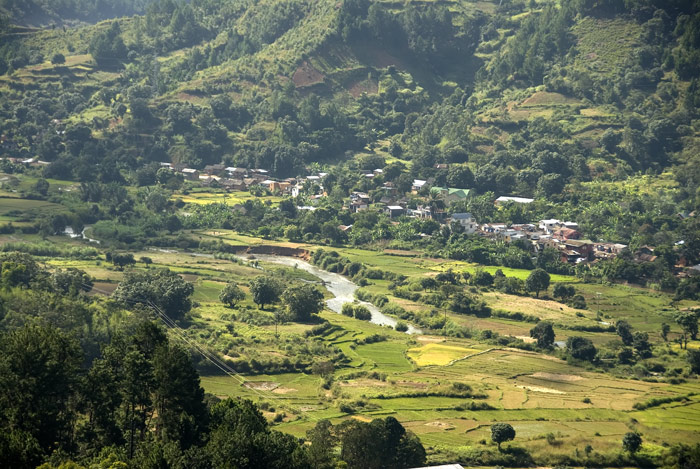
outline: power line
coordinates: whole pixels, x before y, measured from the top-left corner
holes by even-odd
[[[288,406],[293,410],[303,415],[312,421],[316,421],[320,418],[312,416],[291,404],[280,401],[281,397],[263,390],[255,388],[248,380],[234,369],[220,359],[214,354],[193,340],[187,337],[185,331],[171,318],[149,299],[145,298],[139,299],[125,299],[126,302],[134,304],[145,304],[155,311],[157,316],[177,337],[199,353],[221,371],[260,397],[277,400],[281,407]],[[93,290],[109,296],[110,292],[82,283],[83,287],[89,287]]]

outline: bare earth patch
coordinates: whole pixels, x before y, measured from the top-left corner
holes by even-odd
[[[279,387],[281,383],[269,382],[247,382],[243,385],[248,388],[263,391],[273,391]]]
[[[271,391],[275,394],[285,394],[297,391],[297,389],[292,388],[278,387]]]
[[[572,382],[584,379],[581,376],[568,374],[561,374],[541,372],[537,372],[529,376],[537,378],[554,381]]]
[[[308,61],[304,61],[301,65],[295,72],[292,77],[292,80],[297,88],[309,86],[323,82],[326,76],[314,67]]]
[[[445,430],[450,430],[455,428],[454,425],[447,423],[439,421],[434,421],[425,424],[426,426],[435,427]]]
[[[516,336],[516,338],[521,339],[523,342],[528,343],[532,343],[536,342],[536,339],[533,338],[528,336]]]
[[[399,256],[414,257],[421,256],[419,255],[423,254],[417,251],[403,250],[395,249],[385,249],[384,252],[388,254]]]
[[[395,384],[404,387],[406,387],[418,389],[425,389],[428,387],[428,383],[415,382],[411,381],[396,381]]]
[[[383,381],[368,379],[356,379],[358,380],[347,381],[343,381],[339,383],[340,386],[345,387],[384,387],[388,386],[388,383]]]
[[[364,93],[371,95],[378,93],[378,83],[374,80],[360,80],[362,81],[353,82],[347,86],[349,92],[352,96],[356,98],[360,96]]]
[[[372,421],[372,419],[371,418],[359,415],[353,415],[351,418],[355,419],[359,421],[367,423]]]
[[[576,104],[580,102],[577,99],[571,98],[558,93],[540,91],[535,93],[531,96],[523,101],[521,105],[525,107],[530,106],[542,106],[562,104]]]
[[[542,387],[538,386],[518,385],[515,386],[522,389],[525,389],[531,391],[552,394],[566,394],[565,392],[550,388]]]
[[[437,343],[442,342],[446,339],[443,338],[431,336],[420,336],[416,339],[420,342],[433,343]]]

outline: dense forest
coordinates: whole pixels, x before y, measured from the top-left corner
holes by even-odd
[[[195,287],[168,270],[129,271],[138,261],[149,270],[149,257],[137,259],[127,251],[178,249],[229,260],[237,249],[202,234],[226,230],[263,240],[325,246],[308,257],[313,264],[348,277],[362,287],[380,284],[392,297],[422,306],[420,311],[361,289],[357,295],[398,319],[455,337],[478,337],[492,345],[549,351],[551,324],[534,330],[537,346],[451,324],[446,312],[477,317],[513,317],[486,304],[485,291],[538,299],[552,275],[600,285],[625,283],[670,296],[672,305],[700,299],[700,220],[700,3],[686,0],[507,0],[499,1],[269,0],[0,0],[0,187],[2,199],[28,202],[0,214],[0,235],[9,236],[2,246],[0,308],[0,461],[9,467],[67,467],[71,458],[88,467],[371,467],[383,455],[385,468],[424,464],[427,453],[417,437],[392,417],[334,424],[321,419],[303,440],[275,430],[253,402],[205,395],[197,371],[210,366],[152,321],[159,307],[186,328]],[[530,240],[493,240],[442,219],[467,212],[480,224],[523,225],[549,219],[572,220],[586,241],[624,245],[617,255],[588,262],[569,261],[551,246],[534,249]],[[445,272],[421,281],[369,267],[332,249],[394,250],[500,268],[495,274]],[[609,370],[652,358],[649,336],[603,322],[599,312],[595,324],[579,331],[620,334],[624,344],[601,353],[581,336],[567,344],[567,356]],[[295,320],[329,332],[317,315],[323,307],[323,293],[286,278],[271,286],[271,300],[256,296],[258,318],[238,312],[237,319],[257,326],[281,322],[265,305],[283,303]],[[238,359],[236,372],[313,372],[314,355],[343,366],[347,357],[328,345],[309,352],[294,343],[283,360]],[[30,255],[102,262],[120,277],[119,287],[109,299],[89,296],[94,279],[82,269],[48,269]],[[688,362],[699,358],[686,343],[697,336],[697,312],[679,315]],[[561,305],[586,310],[582,289],[552,290]],[[101,244],[68,248],[44,241],[70,232]],[[223,168],[238,168],[241,181],[265,175],[242,190],[226,188]],[[430,216],[393,218],[390,207],[397,206]],[[247,295],[233,286],[224,297],[232,308]],[[530,203],[493,203],[501,196],[527,197]],[[349,308],[347,316],[365,320],[369,311]],[[673,458],[698,461],[685,446]],[[526,269],[538,275],[518,278],[507,269]],[[282,192],[280,184],[293,178],[297,192]],[[191,179],[182,170],[213,175],[217,177]],[[519,312],[519,321],[545,323]],[[367,209],[352,210],[358,196]],[[250,280],[250,291],[265,287]]]

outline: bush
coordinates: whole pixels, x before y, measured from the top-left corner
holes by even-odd
[[[353,309],[355,318],[360,320],[364,320],[368,321],[371,320],[371,313],[368,308],[362,305],[356,305]]]
[[[410,315],[407,311],[398,304],[389,302],[384,305],[380,308],[381,312],[388,315],[393,315],[398,317],[402,319],[408,319]]]
[[[405,322],[401,321],[398,321],[395,326],[395,330],[399,332],[404,332],[408,331],[408,326]]]
[[[576,336],[572,336],[567,339],[566,348],[570,355],[574,358],[584,360],[591,361],[596,357],[597,350],[591,341],[583,337]]]
[[[328,331],[333,327],[331,323],[327,321],[326,321],[322,323],[314,326],[308,331],[306,333],[307,336],[317,336],[325,334]]]
[[[342,306],[341,310],[341,314],[346,315],[344,316],[353,317],[354,315],[354,305],[351,303],[344,303]]]
[[[571,300],[569,304],[571,307],[578,309],[586,309],[587,305],[585,299],[582,295],[578,294],[571,299]]]
[[[473,285],[482,286],[489,286],[493,285],[494,281],[494,277],[489,273],[481,269],[477,269],[471,278],[469,282]]]

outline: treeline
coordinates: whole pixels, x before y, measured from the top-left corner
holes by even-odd
[[[0,0],[0,13],[5,13],[13,23],[34,26],[59,25],[74,21],[95,22],[105,19],[144,13],[147,5],[155,0],[111,0],[107,2],[96,0]]]
[[[104,347],[100,356],[87,367],[82,364],[84,358],[78,342],[70,335],[50,326],[32,325],[2,333],[0,343],[0,401],[2,405],[0,413],[0,461],[5,467],[32,468],[44,463],[43,467],[86,467],[101,465],[124,467],[256,468],[261,467],[309,468],[334,467],[336,461],[345,461],[349,467],[387,467],[398,468],[422,464],[425,460],[425,451],[417,438],[392,417],[367,423],[352,420],[335,427],[325,420],[309,431],[310,446],[290,435],[273,430],[257,406],[250,401],[229,399],[222,401],[204,392],[186,349],[172,343],[161,328],[150,322],[142,322],[115,335]],[[335,453],[336,444],[341,446],[340,458]]]
[[[396,13],[386,8],[378,2],[367,0],[352,0],[344,2],[337,20],[337,31],[344,41],[349,43],[366,41],[370,39],[390,48],[407,49],[417,59],[431,64],[438,70],[454,67],[455,57],[467,57],[472,54],[478,43],[481,25],[485,22],[484,15],[477,15],[473,18],[468,18],[458,27],[454,25],[451,12],[445,6],[429,4],[422,6],[411,6]]]
[[[137,323],[118,332],[104,346],[100,356],[87,365],[78,342],[71,335],[51,326],[31,325],[0,334],[0,401],[2,405],[0,413],[0,463],[7,467],[32,468],[42,464],[43,468],[100,466],[123,467],[169,467],[210,468],[241,467],[329,468],[342,461],[352,468],[377,467],[401,468],[425,463],[426,454],[418,438],[391,417],[366,423],[353,420],[334,426],[324,419],[307,433],[308,446],[300,439],[274,430],[255,404],[248,400],[220,399],[205,394],[186,350],[170,341],[163,329],[148,321]]]
[[[307,435],[310,446],[296,438],[273,430],[257,406],[249,401],[219,399],[204,394],[187,348],[171,342],[166,331],[146,318],[149,314],[164,313],[179,322],[190,307],[191,286],[179,276],[165,270],[129,272],[113,296],[113,302],[82,294],[92,288],[92,279],[79,269],[47,271],[25,253],[2,253],[0,261],[0,466],[22,468],[41,467],[88,467],[104,465],[135,468],[169,466],[207,468],[230,467],[333,467],[342,460],[352,467],[402,467],[420,465],[425,461],[425,452],[418,439],[393,419],[377,420],[371,423],[351,422],[334,427],[323,421]],[[285,346],[288,352],[315,358],[339,352],[302,338]],[[284,296],[291,312],[306,308],[307,286]],[[245,344],[237,341],[226,352],[238,356]],[[379,446],[367,453],[369,442]],[[322,302],[320,295],[312,295],[312,301]],[[299,411],[291,408],[292,419]],[[250,288],[257,296],[255,284]]]

